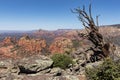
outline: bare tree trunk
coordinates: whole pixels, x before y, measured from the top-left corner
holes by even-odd
[[[73,12],[73,13],[77,13],[78,15],[79,20],[80,20],[85,28],[86,32],[87,30],[87,35],[86,33],[88,40],[89,40],[93,43],[95,47],[92,47],[91,50],[93,50],[95,58],[96,57],[101,57],[101,59],[109,56],[110,55],[110,51],[112,51],[112,55],[114,53],[113,44],[112,47],[110,42],[105,42],[103,37],[101,33],[99,33],[99,30],[98,25],[99,27],[98,22],[98,16],[96,16],[96,25],[95,22],[92,16],[91,9],[91,3],[89,6],[89,12],[88,10],[89,13],[86,12],[85,7],[84,5],[82,9],[80,8],[76,8]]]

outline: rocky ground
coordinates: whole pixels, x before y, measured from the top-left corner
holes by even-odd
[[[62,31],[64,30],[59,30],[53,34],[53,32],[48,32],[40,30],[38,30],[40,31],[34,34],[36,35],[37,33],[37,37],[43,35],[47,40],[39,38],[31,38],[28,36],[24,36],[17,40],[15,38],[7,37],[2,41],[0,43],[0,80],[87,80],[86,76],[85,75],[85,68],[93,68],[103,63],[103,61],[90,62],[86,62],[86,58],[90,58],[91,54],[92,54],[94,53],[91,51],[84,52],[89,49],[91,45],[90,42],[85,39],[81,38],[78,37],[78,33],[76,33],[75,29],[74,31],[68,30]],[[51,59],[49,55],[56,53],[65,53],[66,51],[71,53],[68,54],[75,59],[72,60],[76,63],[73,65],[70,64],[68,69],[62,69],[58,67],[53,67],[53,63],[54,63]],[[120,29],[115,27],[115,28],[112,27],[108,28],[104,27],[102,28],[100,28],[100,32],[105,36],[103,37],[111,38],[111,40],[116,46],[115,54],[113,59],[116,60],[120,59],[120,47],[119,45]],[[46,53],[46,51],[52,53],[46,56],[41,54],[42,53]],[[80,40],[79,45],[78,43],[74,42],[76,43],[71,42],[74,40]],[[47,41],[48,41],[52,42],[48,45]],[[50,41],[46,36],[49,36]],[[82,30],[80,31],[84,33],[84,30]],[[80,46],[75,46],[73,45],[78,45],[77,44]],[[64,35],[62,34],[63,32],[64,34]]]
[[[32,57],[20,59],[4,59],[0,60],[0,80],[86,80],[85,77],[84,72],[84,68],[83,68],[78,65],[72,68],[71,68],[64,70],[57,67],[52,68],[53,62],[50,58],[49,58],[45,56],[32,56]]]
[[[73,65],[71,65],[70,63],[69,68],[65,69],[62,69],[58,67],[53,67],[53,62],[51,58],[50,57],[50,56],[39,55],[35,55],[28,57],[14,59],[12,58],[4,58],[0,60],[0,80],[87,80],[86,76],[85,75],[85,68],[94,68],[103,63],[103,61],[100,61],[87,63],[84,65],[83,65],[85,61],[85,57],[83,53],[82,55],[82,49],[79,49],[79,50],[72,53],[71,54],[72,57],[74,57],[73,61],[76,63]],[[117,48],[116,52],[115,50],[115,55],[118,57],[114,59],[120,59],[120,48]],[[93,53],[89,51],[88,53]]]

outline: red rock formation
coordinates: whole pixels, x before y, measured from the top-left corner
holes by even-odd
[[[46,48],[46,41],[45,40],[37,39],[31,39],[27,36],[20,38],[20,40],[18,42],[18,46],[19,46],[24,50],[31,53],[37,53],[41,52],[43,48]]]
[[[13,45],[9,45],[11,46],[0,47],[0,58],[18,58],[18,56],[16,56],[17,51],[16,53],[16,51],[12,51],[12,49],[15,47]]]
[[[6,46],[13,45],[15,42],[16,41],[15,38],[8,37],[4,37],[6,38],[2,41],[2,46]]]
[[[14,44],[14,40],[9,37],[5,38],[2,43],[3,43],[1,47],[0,48],[0,57],[3,57],[16,58],[23,56],[28,56],[34,53],[38,53],[37,54],[41,52],[45,47],[46,49],[46,41],[45,40],[37,39],[31,39],[27,36],[21,38],[15,43],[17,44]],[[27,53],[29,54],[26,54]]]
[[[49,51],[52,53],[63,53],[68,50],[72,48],[72,44],[73,45],[71,40],[67,38],[63,37],[57,37],[59,38],[55,38],[55,39],[51,45],[50,44]]]

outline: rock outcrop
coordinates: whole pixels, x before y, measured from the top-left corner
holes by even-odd
[[[63,37],[59,37],[55,39],[51,45],[50,44],[49,51],[52,53],[64,53],[66,51],[70,51],[71,47],[72,49],[73,44],[71,40],[67,38]]]
[[[14,45],[8,45],[10,46],[5,46],[0,48],[0,58],[17,58],[16,52],[17,53],[16,51],[12,52],[12,50],[14,47]]]
[[[87,80],[85,74],[85,68],[94,68],[98,66],[103,63],[103,61],[99,61],[91,63],[91,62],[86,63],[83,67],[83,64],[86,60],[84,53],[77,51],[73,53],[74,55],[74,60],[73,58],[74,64],[70,64],[67,69],[62,69],[58,67],[53,67],[54,62],[47,56],[39,55],[35,55],[28,57],[20,59],[0,59],[0,80]],[[80,51],[85,51],[81,49],[80,49]]]
[[[16,41],[16,39],[14,38],[9,37],[5,37],[5,38],[2,42],[2,46],[6,46],[13,45]]]
[[[48,69],[52,66],[53,62],[52,60],[44,56],[35,56],[33,57],[25,58],[20,61],[18,65],[20,69],[21,72],[19,73],[27,73],[28,74],[33,73],[37,73],[46,69]]]
[[[25,36],[21,38],[20,39],[17,44],[19,46],[25,51],[31,53],[39,53],[43,50],[42,49],[46,48],[46,41],[45,40],[37,39],[30,39],[29,36]]]
[[[0,80],[86,80],[86,78],[84,74],[78,74],[78,75],[74,72],[73,71],[71,75],[68,71],[69,70],[64,70],[60,68],[57,67],[55,68],[52,67],[53,61],[49,58],[45,56],[37,55],[38,56],[34,56],[27,58],[19,59],[15,60],[11,59],[5,59],[0,61]]]

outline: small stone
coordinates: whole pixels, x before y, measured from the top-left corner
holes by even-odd
[[[51,69],[50,75],[51,74],[54,76],[58,76],[62,74],[62,70],[59,68],[55,68]]]

